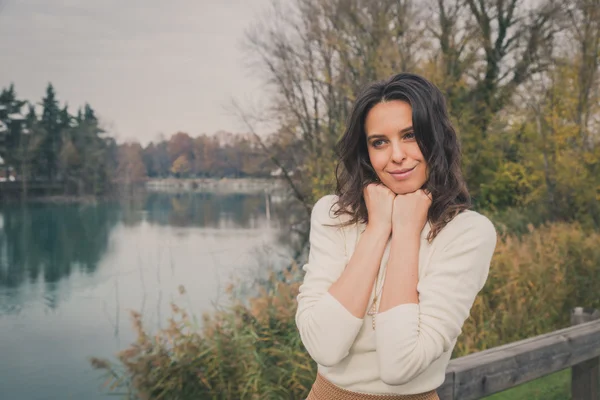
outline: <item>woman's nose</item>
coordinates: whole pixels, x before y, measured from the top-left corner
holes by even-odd
[[[392,161],[399,163],[403,161],[406,157],[406,153],[400,143],[398,143],[393,145],[392,149],[393,149],[392,157]]]

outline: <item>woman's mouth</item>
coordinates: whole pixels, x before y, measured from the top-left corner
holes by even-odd
[[[414,170],[415,170],[416,166],[415,166],[411,168],[402,169],[391,171],[389,171],[389,173],[395,180],[400,181],[405,180],[410,177]]]

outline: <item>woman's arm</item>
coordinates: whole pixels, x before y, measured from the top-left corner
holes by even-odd
[[[401,304],[418,304],[418,294],[417,290],[418,280],[418,264],[420,245],[420,232],[416,231],[415,232],[394,230],[392,234],[390,253],[386,269],[386,275],[383,288],[381,303],[378,311],[381,313]]]
[[[296,321],[303,344],[313,359],[318,363],[325,366],[333,366],[345,358],[363,323],[363,319],[385,247],[389,238],[389,231],[368,228],[361,236],[352,256],[346,265],[345,241],[342,229],[334,226],[327,226],[337,222],[329,215],[335,196],[326,196],[317,202],[313,209],[311,220],[309,263],[303,267],[306,274],[298,296],[298,306]]]
[[[384,297],[388,308],[377,314],[376,343],[382,381],[391,385],[405,384],[420,374],[445,352],[451,349],[461,331],[463,323],[467,319],[476,296],[486,281],[496,242],[495,229],[488,219],[476,212],[459,216],[442,231],[437,239],[447,244],[433,254],[427,273],[417,285],[418,299],[414,302],[415,282],[418,264],[415,260],[415,246],[405,254],[408,244],[393,240],[384,289]]]
[[[389,233],[384,230],[378,230],[374,228],[367,227],[361,236],[354,252],[349,262],[344,271],[337,281],[329,288],[329,293],[335,298],[355,317],[363,319],[370,299],[374,283],[377,276],[385,248],[389,239]]]
[[[390,254],[387,265],[381,303],[378,312],[384,312],[396,306],[404,304],[418,304],[417,286],[418,282],[418,268],[421,233],[427,221],[428,211],[431,204],[431,198],[427,191],[421,190],[415,192],[399,195],[394,198],[392,213],[392,240]]]

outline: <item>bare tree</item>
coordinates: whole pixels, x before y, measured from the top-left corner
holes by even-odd
[[[472,122],[481,132],[482,138],[486,137],[492,116],[501,110],[511,101],[516,89],[534,75],[547,69],[552,61],[550,55],[555,35],[560,28],[557,19],[563,7],[560,2],[553,0],[544,0],[528,9],[524,0],[436,0],[437,27],[430,23],[430,28],[438,42],[444,63],[443,70],[443,78],[453,84],[463,81],[468,89],[450,94],[452,105],[471,108]]]
[[[272,92],[271,116],[277,120],[281,129],[294,135],[303,143],[307,157],[296,177],[312,183],[305,188],[310,192],[301,196],[302,200],[310,202],[317,196],[331,188],[335,144],[342,133],[355,95],[362,86],[368,82],[386,77],[401,70],[408,71],[416,69],[418,64],[418,50],[423,40],[423,27],[418,25],[412,1],[382,0],[377,1],[359,0],[295,0],[287,6],[280,3],[274,3],[270,17],[248,33],[246,42],[250,54],[255,57],[260,71],[266,72],[266,80]]]
[[[591,148],[594,144],[590,129],[590,119],[594,112],[598,111],[597,103],[599,98],[598,87],[598,69],[600,61],[600,0],[574,0],[568,9],[569,27],[568,27],[571,38],[570,43],[577,43],[571,51],[572,58],[578,65],[578,97],[576,110],[575,121],[579,127],[579,133],[584,147]]]

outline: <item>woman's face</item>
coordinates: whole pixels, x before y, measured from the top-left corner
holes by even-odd
[[[365,122],[365,128],[368,152],[370,161],[380,181],[396,194],[403,194],[410,193],[422,188],[427,179],[427,165],[422,153],[416,141],[412,126],[412,107],[406,102],[397,100],[378,103],[368,112]]]

